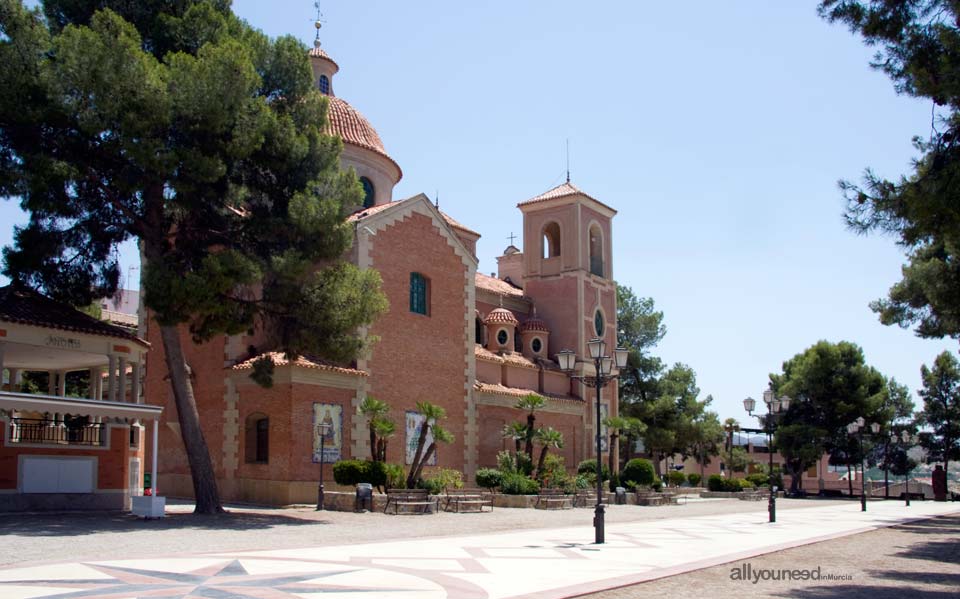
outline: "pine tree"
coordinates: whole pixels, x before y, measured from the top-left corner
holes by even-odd
[[[116,246],[131,238],[142,247],[144,301],[159,327],[194,487],[197,512],[208,513],[222,509],[184,358],[180,332],[187,327],[196,342],[261,326],[274,333],[271,344],[288,354],[312,353],[336,360],[351,360],[365,345],[354,332],[386,308],[376,272],[364,272],[339,260],[352,242],[345,207],[362,204],[362,192],[354,174],[338,171],[340,140],[322,133],[328,103],[314,88],[306,48],[291,36],[272,40],[232,14],[228,0],[45,0],[41,10],[27,10],[19,0],[0,1],[0,196],[17,197],[30,215],[29,224],[15,231],[15,248],[4,248],[4,273],[13,280],[80,307],[115,292],[119,281]]]

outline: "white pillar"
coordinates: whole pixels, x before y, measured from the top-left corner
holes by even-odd
[[[158,430],[159,416],[153,420],[152,458],[152,467],[151,480],[152,496],[158,496],[157,464],[158,442]]]
[[[116,402],[116,357],[112,355],[108,355],[107,389],[107,401]]]
[[[57,395],[61,397],[65,397],[66,393],[66,377],[67,371],[58,371],[57,374],[58,379],[57,386]]]
[[[126,402],[126,392],[127,388],[126,384],[127,378],[126,370],[127,364],[127,358],[120,356],[118,362],[119,362],[118,375],[118,392],[116,401],[122,402]]]
[[[137,404],[142,403],[142,398],[140,397],[141,375],[141,363],[134,363],[132,367],[131,396],[130,401]]]

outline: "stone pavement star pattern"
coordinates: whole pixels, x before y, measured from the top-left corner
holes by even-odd
[[[915,501],[909,509],[896,502],[873,502],[864,514],[856,503],[782,511],[778,523],[768,524],[765,511],[613,524],[607,526],[607,544],[600,546],[592,545],[593,528],[534,529],[514,532],[298,549],[44,565],[0,570],[0,596],[5,599],[52,598],[62,599],[166,597],[216,599],[279,599],[283,598],[328,599],[379,597],[402,599],[553,599],[636,583],[836,537],[958,511],[956,504]]]

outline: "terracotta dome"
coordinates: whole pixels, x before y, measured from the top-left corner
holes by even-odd
[[[386,152],[381,138],[367,119],[347,102],[335,96],[328,96],[329,101],[327,134],[339,136],[345,144],[351,144],[374,152],[388,159],[395,166],[402,177],[402,172],[399,166]]]
[[[546,332],[549,333],[549,330],[545,322],[540,319],[536,316],[532,316],[524,321],[521,327],[521,331],[525,332],[530,331]]]
[[[504,308],[497,308],[490,312],[484,320],[484,324],[496,323],[517,325],[518,321],[511,311]]]

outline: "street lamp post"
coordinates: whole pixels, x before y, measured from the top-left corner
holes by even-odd
[[[903,430],[899,439],[895,434],[891,433],[890,440],[895,443],[899,440],[902,440],[905,445],[909,443],[916,443],[918,438],[914,435],[912,436],[907,430]],[[905,497],[905,506],[910,507],[909,476],[909,470],[905,472],[905,477],[904,481],[905,489],[904,493]],[[909,467],[909,457],[904,463]]]
[[[324,511],[324,463],[325,435],[328,429],[332,428],[332,424],[317,423],[316,430],[320,438],[320,475],[318,489],[318,495],[316,511]]]
[[[604,518],[604,507],[602,501],[603,488],[601,449],[601,389],[610,382],[619,378],[619,374],[612,374],[613,359],[606,355],[606,344],[604,340],[599,338],[593,338],[587,345],[594,368],[594,375],[577,375],[573,374],[576,364],[576,354],[570,350],[562,350],[557,357],[560,368],[569,375],[571,379],[579,380],[596,389],[596,444],[597,490],[594,523],[596,545],[605,543]],[[629,351],[623,348],[615,348],[614,353],[616,366],[618,371],[626,366]]]
[[[775,419],[787,412],[792,400],[788,395],[777,398],[772,390],[768,389],[763,392],[763,400],[767,407],[768,412],[764,419],[764,429],[767,435],[768,466],[769,476],[768,483],[769,487],[768,512],[770,523],[776,523],[776,487],[774,483],[775,479],[773,471],[773,435],[775,431]],[[756,401],[749,397],[743,400],[744,407],[751,417],[756,406]]]
[[[852,435],[857,435],[861,462],[860,466],[861,472],[861,511],[866,512],[867,508],[865,488],[865,457],[863,453],[863,432],[866,427],[866,423],[864,417],[858,417],[855,421],[850,423],[847,427],[848,433]],[[879,433],[880,427],[880,423],[872,423],[870,426],[872,432],[875,434]]]

